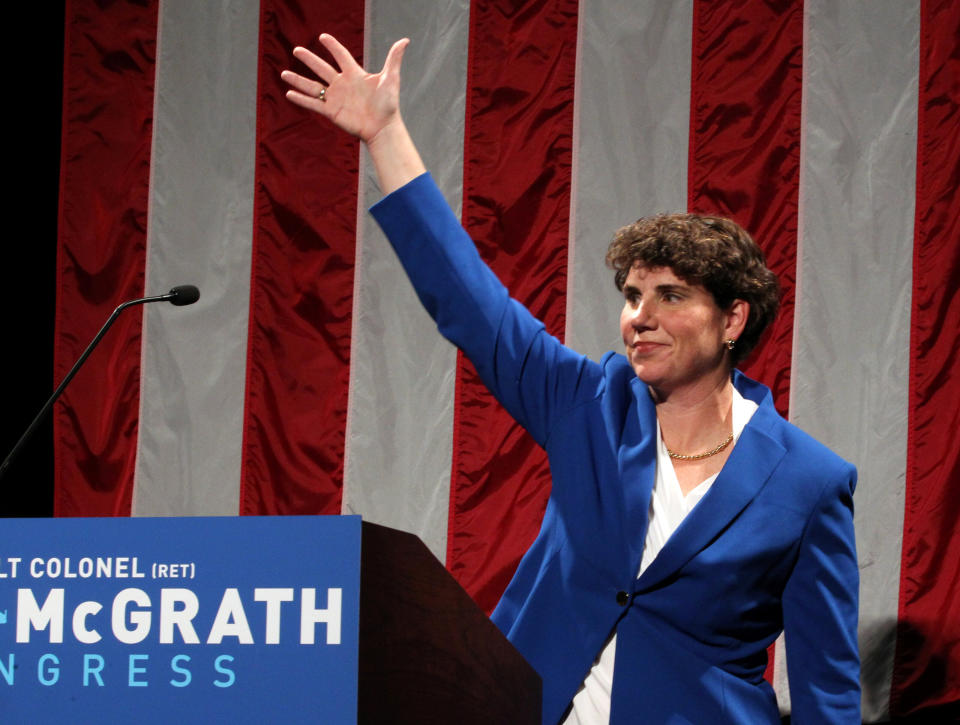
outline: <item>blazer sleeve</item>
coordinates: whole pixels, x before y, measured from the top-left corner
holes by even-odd
[[[590,395],[600,380],[600,366],[566,347],[546,332],[543,324],[513,298],[481,258],[474,245],[428,174],[423,174],[379,202],[370,210],[395,250],[424,307],[438,325],[439,331],[470,359],[484,383],[517,421],[544,447],[553,415],[584,395]]]
[[[856,470],[844,461],[844,471],[833,476],[822,492],[801,539],[798,559],[785,588],[783,599],[784,628],[791,702],[791,721],[800,725],[808,723],[860,723],[860,672],[857,637],[859,579],[853,523],[853,492],[856,481]]]

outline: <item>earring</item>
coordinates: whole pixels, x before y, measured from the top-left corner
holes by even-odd
[[[725,343],[728,350],[733,350],[735,346],[736,341],[733,338],[725,340]]]

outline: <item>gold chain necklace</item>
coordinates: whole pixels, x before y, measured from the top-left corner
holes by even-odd
[[[676,453],[667,448],[668,455],[673,459],[680,460],[699,460],[713,456],[725,449],[732,441],[734,437],[732,432],[728,437],[712,450],[703,453],[688,455]]]

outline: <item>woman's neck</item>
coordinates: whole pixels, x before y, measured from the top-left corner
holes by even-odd
[[[733,387],[729,373],[709,381],[702,380],[696,385],[664,395],[652,390],[663,439],[670,451],[686,455],[694,455],[712,449],[732,432],[732,413]]]

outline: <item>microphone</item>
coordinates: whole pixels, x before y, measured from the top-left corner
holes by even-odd
[[[2,479],[13,460],[33,434],[46,414],[58,398],[123,310],[132,306],[162,301],[167,301],[176,306],[190,305],[198,301],[200,297],[199,289],[193,285],[181,285],[174,287],[166,294],[129,300],[116,307],[106,322],[61,382],[0,466],[0,481]]]
[[[192,304],[198,301],[200,297],[199,289],[193,285],[180,285],[172,288],[168,294],[160,296],[176,306],[184,306]]]

